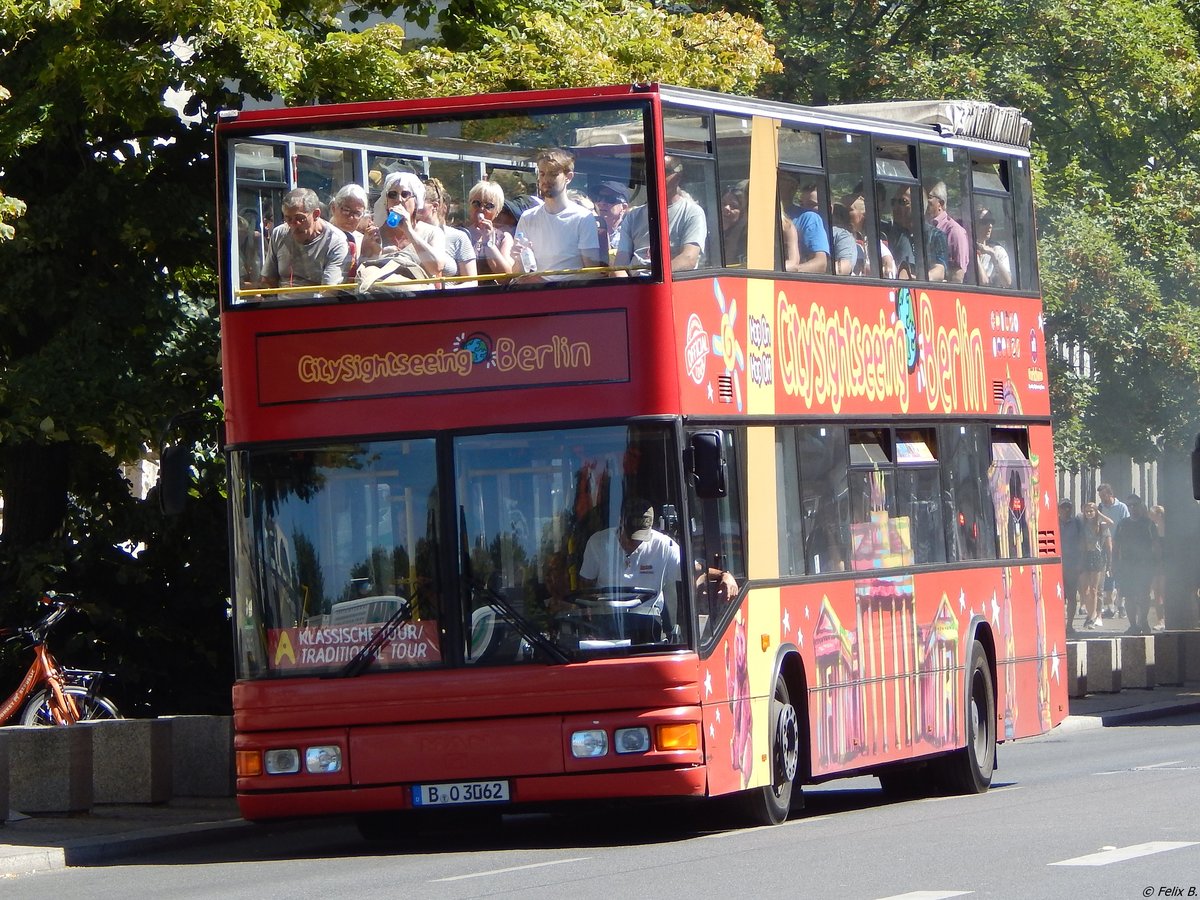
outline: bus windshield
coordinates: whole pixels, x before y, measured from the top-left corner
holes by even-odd
[[[678,457],[672,428],[658,423],[457,437],[452,443],[454,485],[439,485],[436,441],[429,439],[367,442],[316,449],[234,453],[230,470],[243,513],[234,517],[239,678],[342,674],[384,624],[402,614],[404,619],[363,668],[373,671],[441,666],[553,663],[608,654],[655,651],[687,645],[690,619],[680,573]],[[444,584],[447,567],[455,573],[456,584]]]
[[[545,281],[602,278],[613,275],[618,235],[606,233],[603,217],[596,216],[594,198],[617,196],[629,206],[645,205],[648,197],[645,153],[649,119],[647,102],[620,100],[583,110],[473,112],[457,116],[355,119],[349,113],[343,121],[239,131],[224,140],[223,165],[232,174],[227,257],[234,301],[412,297],[424,291],[529,286]],[[543,205],[548,186],[539,184],[540,169],[565,169],[562,201],[568,205],[565,213],[555,205],[555,222],[527,221],[523,240],[535,254],[537,277],[522,277],[531,264],[518,265],[517,219]],[[651,274],[653,262],[622,270],[643,277]]]

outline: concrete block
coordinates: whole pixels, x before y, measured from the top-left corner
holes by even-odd
[[[1178,632],[1163,632],[1154,635],[1155,649],[1155,674],[1157,683],[1161,685],[1183,685],[1185,676],[1182,634]]]
[[[1155,641],[1151,635],[1140,636],[1128,635],[1117,639],[1120,645],[1121,673],[1121,685],[1123,689],[1132,688],[1152,689],[1156,686],[1155,661]]]
[[[189,715],[164,718],[172,725],[173,795],[179,797],[229,797],[234,795],[235,783],[232,746],[232,718],[220,716]]]
[[[85,725],[65,727],[21,726],[4,728],[8,740],[10,808],[25,813],[66,813],[90,811],[93,803],[93,731]]]
[[[1069,697],[1080,698],[1087,695],[1087,658],[1085,641],[1068,641],[1067,648],[1066,683]]]
[[[1184,681],[1188,683],[1200,681],[1200,631],[1183,631],[1179,633],[1182,644],[1183,674]]]
[[[10,810],[10,790],[8,741],[5,729],[0,729],[0,827],[7,818]]]
[[[83,722],[93,733],[93,772],[94,802],[98,804],[145,804],[166,802],[171,796],[171,736],[169,722],[157,719],[117,719]]]
[[[1089,639],[1085,642],[1087,659],[1087,690],[1091,693],[1111,693],[1120,692],[1122,685],[1121,674],[1120,641],[1116,639]]]

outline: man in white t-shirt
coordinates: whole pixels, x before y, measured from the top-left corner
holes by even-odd
[[[560,281],[578,277],[570,274],[544,275],[540,273],[558,270],[575,270],[606,265],[600,251],[596,219],[593,213],[568,198],[567,188],[574,176],[574,157],[560,149],[541,150],[536,159],[538,187],[543,203],[523,213],[515,228],[519,251],[521,241],[533,251],[538,275],[528,274],[524,280]],[[516,273],[528,272],[519,252],[514,252]]]
[[[654,591],[656,595],[633,609],[638,613],[662,615],[667,608],[667,597],[671,599],[669,613],[673,614],[678,583],[681,577],[679,545],[668,536],[654,529],[655,511],[648,501],[634,498],[623,505],[621,523],[616,527],[597,532],[587,542],[578,575],[585,587],[639,588]],[[670,615],[664,618],[664,630],[669,629]]]

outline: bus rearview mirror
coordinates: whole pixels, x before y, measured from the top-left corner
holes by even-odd
[[[694,488],[698,497],[702,499],[718,499],[727,496],[727,464],[725,456],[723,435],[719,430],[710,432],[696,432],[691,436],[690,445],[685,462]]]

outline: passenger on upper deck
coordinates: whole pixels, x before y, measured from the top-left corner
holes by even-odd
[[[477,273],[483,275],[498,275],[511,273],[514,265],[512,254],[513,239],[511,234],[499,228],[496,220],[500,211],[505,205],[504,192],[500,185],[491,181],[484,180],[477,183],[470,190],[468,200],[468,223],[467,234],[472,240],[477,261]]]
[[[384,256],[398,258],[404,266],[418,267],[429,277],[438,277],[446,266],[445,237],[442,231],[430,224],[416,220],[416,211],[424,205],[424,185],[414,173],[404,171],[390,173],[384,181],[382,194],[375,203],[374,220],[379,232],[368,235],[363,248],[363,258]],[[391,213],[396,213],[400,221],[394,226],[387,225],[387,221]]]
[[[629,191],[625,185],[616,181],[602,181],[592,192],[591,196],[607,237],[610,258],[614,258],[619,246],[620,232],[628,209]]]
[[[947,188],[944,182],[939,181],[929,188],[925,216],[945,237],[947,242],[948,256],[945,272],[945,280],[958,283],[963,283],[972,257],[971,244],[965,228],[947,210],[948,202]]]
[[[330,222],[342,231],[347,240],[348,252],[344,268],[344,281],[352,280],[361,252],[361,247],[366,235],[360,230],[368,205],[368,195],[359,183],[348,183],[338,190],[330,203]]]
[[[988,208],[981,207],[976,211],[975,222],[977,270],[980,284],[986,284],[1003,288],[1010,288],[1013,282],[1010,258],[1006,249],[1000,244],[991,242],[994,223],[994,218]]]
[[[897,278],[904,279],[920,278],[916,262],[912,191],[911,185],[899,185],[891,201],[893,218],[888,240],[897,268]],[[927,277],[929,281],[944,281],[947,256],[945,235],[922,219]]]
[[[601,266],[607,263],[606,259],[602,261],[594,215],[567,197],[567,189],[574,176],[574,157],[565,151],[557,148],[540,151],[536,158],[538,185],[543,202],[540,206],[523,212],[515,228],[518,250],[522,242],[533,251],[538,274],[529,276],[529,280],[557,281],[577,277],[570,274],[544,275],[539,273],[550,271],[574,270]],[[527,272],[519,251],[516,256],[515,272]]]
[[[665,185],[667,201],[667,221],[672,271],[687,271],[697,268],[700,264],[707,235],[707,223],[703,209],[681,187],[684,170],[684,162],[667,154],[664,158]],[[616,263],[618,267],[633,265],[642,269],[635,274],[647,274],[651,261],[650,254],[651,238],[647,204],[629,209],[621,234]],[[631,274],[628,270],[615,273],[623,276]]]
[[[442,275],[465,277],[477,275],[476,256],[471,240],[465,231],[448,225],[446,220],[449,204],[449,196],[443,184],[439,179],[431,177],[425,181],[425,204],[417,213],[419,220],[428,223],[441,231],[445,239],[446,258]],[[445,287],[450,288],[475,287],[477,282],[472,280],[446,282]]]
[[[831,247],[824,220],[818,212],[819,204],[816,183],[810,182],[801,187],[795,174],[783,170],[778,176],[779,194],[785,213],[794,225],[797,233],[800,260],[795,268],[788,271],[824,274],[828,272]]]
[[[742,267],[746,266],[748,218],[748,182],[744,180],[730,185],[724,192],[721,203],[721,217],[725,266]]]
[[[862,274],[856,270],[858,250],[851,228],[849,211],[843,203],[833,203],[831,218],[833,269],[835,275],[849,275]]]
[[[284,222],[271,231],[262,267],[261,282],[268,288],[341,283],[348,251],[346,239],[341,230],[324,222],[321,217],[319,200],[315,192],[306,188],[297,188],[285,194],[282,200]]]

